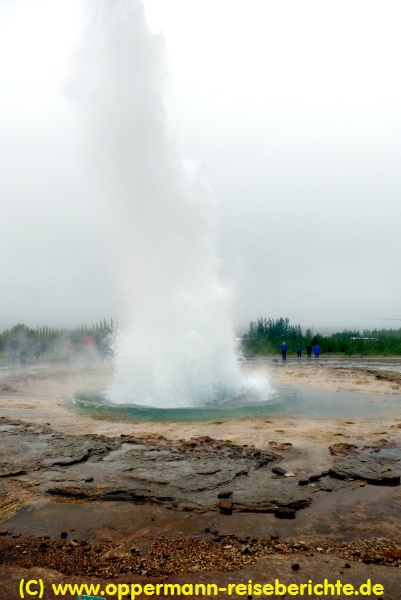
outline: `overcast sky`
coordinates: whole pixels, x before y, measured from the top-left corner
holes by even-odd
[[[236,323],[243,325],[258,317],[287,317],[303,326],[397,326],[401,323],[379,322],[378,317],[401,318],[401,232],[401,81],[399,75],[401,5],[397,2],[256,0],[245,2],[232,0],[144,0],[149,23],[154,32],[162,31],[165,38],[169,76],[166,86],[166,103],[172,130],[185,157],[195,159],[214,190],[220,204],[219,252],[223,279],[235,287]],[[80,116],[71,95],[70,84],[87,14],[96,10],[96,0],[2,0],[0,7],[0,183],[1,212],[0,251],[1,298],[0,330],[18,322],[35,325],[66,326],[119,317],[119,304],[107,255],[110,249],[110,209],[98,196],[83,149]]]

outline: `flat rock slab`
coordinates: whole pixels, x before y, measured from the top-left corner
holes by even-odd
[[[96,460],[103,456],[107,455],[110,451],[119,447],[121,443],[113,439],[97,435],[77,436],[71,436],[57,433],[46,427],[41,427],[10,420],[8,424],[9,428],[0,430],[0,477],[4,478],[28,473],[48,467],[61,466],[67,466],[93,459]],[[6,419],[1,419],[0,423],[4,426]]]
[[[349,479],[347,478],[363,480],[371,483],[387,485],[400,483],[400,477],[399,473],[389,468],[374,462],[362,462],[357,459],[339,463],[330,468],[329,473],[331,476],[343,479]]]
[[[10,485],[11,481],[18,481],[19,488],[34,489],[36,493],[73,499],[126,501],[159,504],[182,510],[194,510],[217,509],[219,502],[218,495],[229,487],[231,494],[232,510],[273,512],[278,506],[288,506],[294,509],[303,508],[310,503],[310,491],[299,487],[293,482],[278,482],[272,479],[271,463],[281,458],[278,454],[237,445],[228,440],[216,440],[204,435],[188,441],[169,442],[160,436],[156,439],[141,439],[125,436],[120,440],[96,435],[76,436],[57,433],[48,428],[5,419],[0,420],[0,476]]]

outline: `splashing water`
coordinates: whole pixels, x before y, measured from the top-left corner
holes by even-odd
[[[240,359],[233,332],[230,290],[219,283],[219,263],[215,250],[218,214],[218,206],[212,190],[202,178],[195,164],[183,160],[170,134],[162,95],[165,72],[163,37],[150,33],[141,0],[99,0],[95,17],[88,31],[80,62],[86,117],[104,192],[112,199],[117,214],[116,267],[120,275],[120,287],[123,306],[119,329],[114,340],[114,381],[106,392],[107,399],[118,404],[135,404],[158,407],[192,407],[216,402],[251,391],[266,398],[270,388],[266,380],[244,380],[237,367]]]

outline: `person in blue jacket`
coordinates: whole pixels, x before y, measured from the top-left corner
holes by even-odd
[[[281,349],[283,361],[286,361],[286,358],[287,346],[286,342],[283,342],[281,345]]]
[[[320,347],[318,343],[316,343],[313,348],[313,352],[314,352],[315,359],[318,359],[319,357],[320,351],[321,351]]]

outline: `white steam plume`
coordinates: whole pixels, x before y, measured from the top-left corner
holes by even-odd
[[[112,197],[118,213],[117,242],[115,269],[119,271],[123,313],[115,343],[115,380],[106,393],[113,402],[163,407],[196,406],[238,395],[243,391],[243,383],[238,371],[238,359],[233,332],[230,291],[219,283],[219,264],[215,251],[218,206],[212,190],[201,178],[195,165],[182,159],[169,132],[162,94],[165,71],[163,38],[152,34],[146,23],[143,3],[139,0],[99,0],[80,58],[80,88],[87,114],[96,161],[101,172],[104,191]]]

